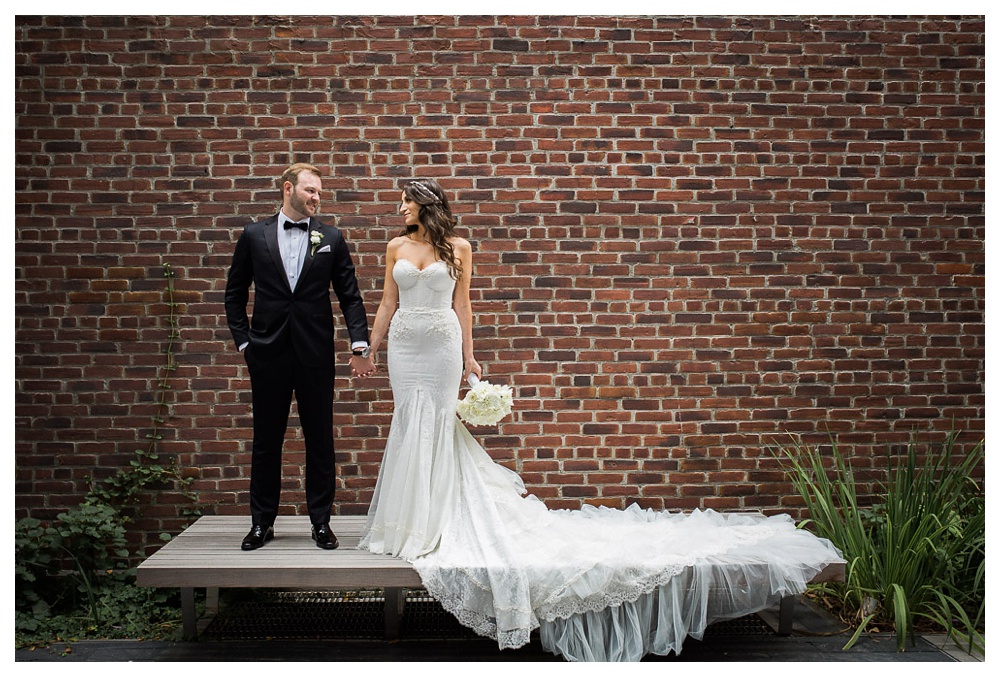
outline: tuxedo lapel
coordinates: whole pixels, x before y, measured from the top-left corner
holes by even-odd
[[[291,292],[286,271],[283,264],[277,238],[277,214],[264,222],[264,241],[271,259],[275,267],[277,275],[282,281],[286,289]]]
[[[310,218],[310,227],[307,233],[309,239],[305,259],[301,268],[299,280],[301,281],[305,279],[314,261],[314,248],[311,240],[313,232],[319,232],[322,234],[318,227],[319,223]]]

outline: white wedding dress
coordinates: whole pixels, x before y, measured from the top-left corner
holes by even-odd
[[[398,260],[391,274],[399,287],[399,304],[388,333],[388,364],[395,410],[361,548],[407,559],[418,572],[428,592],[465,625],[496,640],[501,648],[523,646],[537,627],[544,649],[571,660],[637,660],[647,653],[679,653],[686,636],[700,638],[708,623],[749,614],[774,604],[781,596],[801,593],[814,574],[841,557],[830,543],[796,527],[788,516],[722,514],[709,510],[677,515],[632,507],[620,510],[585,506],[582,510],[550,510],[526,490],[518,474],[494,462],[455,415],[463,369],[460,324],[451,306],[454,283],[445,264],[439,261],[420,271],[407,260]]]

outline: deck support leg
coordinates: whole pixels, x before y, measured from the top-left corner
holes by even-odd
[[[206,589],[206,616],[214,616],[218,614],[220,606],[219,599],[219,587],[210,587]]]
[[[197,639],[197,621],[194,597],[194,589],[189,587],[180,588],[182,605],[183,633],[184,640],[193,640]]]
[[[785,596],[781,598],[779,608],[778,629],[777,634],[783,636],[788,636],[792,634],[794,614],[795,596]]]
[[[401,588],[384,588],[384,631],[385,639],[390,640],[398,639],[400,635],[405,597],[405,591]]]

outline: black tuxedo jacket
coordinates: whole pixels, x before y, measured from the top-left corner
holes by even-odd
[[[310,242],[295,291],[291,290],[281,259],[277,238],[278,214],[246,227],[237,242],[228,276],[225,297],[227,321],[237,348],[248,341],[248,349],[257,357],[268,359],[292,349],[305,364],[322,364],[334,361],[334,327],[330,288],[335,292],[352,342],[368,340],[368,323],[355,275],[355,270],[348,246],[340,230],[312,217],[308,234],[318,231],[323,239],[316,247]],[[255,287],[252,319],[248,318],[247,307],[251,283]]]

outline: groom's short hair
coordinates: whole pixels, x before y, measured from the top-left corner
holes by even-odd
[[[304,172],[309,172],[313,173],[318,177],[322,176],[318,168],[308,163],[295,163],[287,168],[282,175],[279,181],[279,189],[281,189],[286,181],[291,183],[293,186],[297,185],[299,175]]]

